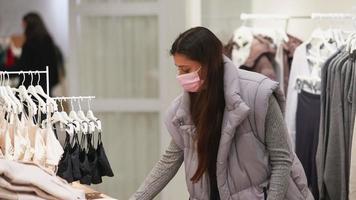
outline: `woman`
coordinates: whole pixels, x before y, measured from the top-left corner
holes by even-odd
[[[276,200],[313,199],[312,195],[307,187],[306,177],[300,162],[293,152],[282,114],[284,100],[277,83],[262,75],[237,69],[229,59],[222,55],[222,45],[218,38],[206,28],[198,27],[188,30],[180,35],[174,42],[170,51],[178,70],[177,78],[185,92],[172,102],[165,119],[165,123],[173,139],[168,148],[136,193],[133,195],[132,199],[153,199],[173,177],[183,162],[185,166],[186,182],[191,199],[202,200],[226,200],[231,199],[248,200],[263,199]]]
[[[62,55],[59,49],[55,44],[52,38],[48,32],[43,21],[40,16],[36,13],[27,13],[23,18],[23,25],[25,32],[25,43],[24,43],[19,63],[20,70],[28,71],[45,70],[47,65],[49,68],[49,78],[50,76],[49,84],[50,94],[52,89],[59,81],[59,71],[61,71],[64,77],[64,71],[63,60]],[[41,75],[40,84],[45,90],[46,86],[46,77]],[[31,85],[31,77],[27,76],[25,79],[24,85],[27,86]],[[33,81],[34,84],[37,84],[37,81]],[[37,79],[37,76],[33,77]]]

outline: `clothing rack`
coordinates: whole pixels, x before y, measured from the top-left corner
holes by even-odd
[[[311,19],[338,19],[342,20],[347,19],[352,19],[352,20],[356,19],[356,15],[355,15],[351,13],[312,13],[311,15]]]
[[[77,100],[90,99],[94,99],[97,97],[93,96],[74,96],[70,97],[54,97],[51,99],[59,101],[64,100]]]
[[[49,70],[48,66],[46,66],[46,70],[44,71],[1,71],[0,73],[9,74],[7,75],[13,74],[18,74],[16,75],[24,74],[22,75],[27,74],[32,74],[30,75],[37,74],[45,74],[46,76],[46,93],[49,97]]]
[[[285,30],[287,33],[289,22],[292,19],[311,19],[315,20],[315,19],[319,20],[326,19],[332,19],[343,20],[347,19],[356,20],[356,15],[351,13],[313,13],[310,15],[294,15],[276,14],[272,14],[252,13],[241,13],[240,18],[240,19],[244,21],[249,20],[284,20],[286,21],[285,26]]]
[[[91,99],[95,99],[97,97],[93,96],[72,96],[70,97],[54,97],[51,99],[58,101],[60,101],[62,104],[62,101],[71,100],[69,101],[76,100],[82,100],[86,99],[90,100],[88,102],[88,107],[90,111],[90,101]],[[80,110],[81,108],[79,104]],[[73,104],[72,107],[73,109]],[[62,108],[63,110],[63,107]]]
[[[265,19],[273,19],[280,20],[299,19],[356,19],[356,15],[351,13],[313,13],[310,15],[295,15],[275,14],[271,14],[253,13],[241,13],[240,18],[242,20],[246,20]]]
[[[280,20],[297,19],[310,19],[310,16],[306,15],[293,15],[275,14],[271,14],[253,13],[241,13],[240,18],[242,20],[246,20],[263,19],[275,19]]]

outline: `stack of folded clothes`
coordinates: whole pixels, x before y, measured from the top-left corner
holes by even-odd
[[[41,200],[43,199],[50,200],[54,199],[73,200],[85,199],[85,195],[84,191],[80,190],[74,188],[70,185],[64,180],[54,174],[39,166],[35,164],[29,163],[22,163],[14,161],[2,159],[0,157],[0,199],[10,199],[19,200],[23,199],[30,200]]]

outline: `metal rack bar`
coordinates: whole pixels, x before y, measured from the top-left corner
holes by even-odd
[[[310,19],[311,17],[312,16],[304,15],[294,15],[276,14],[271,14],[253,13],[241,13],[240,18],[241,20],[245,20],[262,19],[277,19],[281,20],[294,19]]]
[[[50,95],[49,92],[49,68],[50,67],[46,66],[46,70],[44,71],[0,71],[0,73],[3,73],[11,75],[12,74],[18,74],[16,75],[25,74],[46,74],[46,92],[48,96]]]
[[[339,20],[348,19],[355,19],[356,17],[356,15],[351,13],[312,13],[311,15],[311,19],[341,19]]]
[[[59,101],[62,100],[73,100],[80,99],[78,100],[85,99],[94,99],[97,97],[93,96],[74,96],[70,97],[54,97],[51,99]]]
[[[275,14],[271,14],[253,13],[241,13],[240,18],[241,20],[245,20],[264,19],[277,19],[281,20],[298,19],[356,19],[356,15],[351,13],[313,13],[310,15],[295,15]]]

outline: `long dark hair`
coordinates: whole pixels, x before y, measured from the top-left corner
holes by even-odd
[[[191,104],[190,105],[191,115],[196,128],[196,139],[198,158],[198,167],[194,175],[191,179],[193,182],[197,182],[203,175],[206,170],[208,171],[210,178],[216,179],[216,165],[217,155],[221,134],[221,130],[224,108],[225,108],[224,87],[223,76],[224,78],[224,72],[222,52],[223,47],[221,42],[209,29],[202,27],[196,27],[190,29],[179,35],[173,44],[170,51],[171,55],[178,53],[186,56],[190,59],[198,62],[202,64],[202,68],[207,72],[207,75],[202,86],[204,89],[197,93],[190,93]]]
[[[31,13],[27,13],[23,18],[24,23],[25,21],[25,32],[26,40],[30,40],[36,38],[50,37],[51,41],[52,40],[42,19],[40,15],[34,12],[29,12]]]

